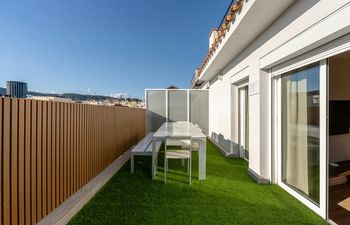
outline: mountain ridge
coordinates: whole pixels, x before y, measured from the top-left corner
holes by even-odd
[[[40,92],[28,91],[28,95],[37,96],[47,96],[54,97],[69,98],[75,101],[80,101],[93,100],[97,101],[110,100],[118,100],[118,98],[113,97],[109,96],[99,95],[89,95],[73,93],[66,93],[58,94],[44,93]],[[4,88],[0,87],[0,95],[5,95],[6,93],[6,88]],[[142,101],[138,98],[126,98],[130,101],[138,101],[136,102]]]

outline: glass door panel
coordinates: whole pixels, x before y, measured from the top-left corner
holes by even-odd
[[[248,98],[249,100],[248,93],[248,86],[243,86],[245,87],[239,88],[239,139],[240,153],[240,157],[241,157],[247,160],[249,159],[249,108]]]
[[[317,63],[286,73],[281,76],[281,110],[282,114],[281,118],[282,126],[282,181],[291,188],[318,205],[320,202],[320,65]]]

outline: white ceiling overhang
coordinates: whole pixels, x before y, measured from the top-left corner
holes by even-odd
[[[199,78],[200,81],[205,81],[210,80],[221,72],[222,69],[230,62],[247,46],[255,39],[287,9],[294,0],[249,0],[243,4],[242,10],[231,25],[228,31],[227,31],[218,48],[201,74]]]

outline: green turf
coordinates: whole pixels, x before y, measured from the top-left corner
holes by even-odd
[[[70,224],[158,224],[162,225],[171,224],[261,224],[327,224],[327,223],[279,187],[275,185],[258,185],[247,174],[247,162],[239,159],[226,159],[216,149],[212,143],[208,142],[207,150],[207,180],[198,182],[197,158],[195,154],[193,161],[193,180],[192,185],[187,184],[187,175],[180,162],[169,163],[170,170],[167,184],[163,185],[162,159],[160,159],[160,168],[155,181],[150,180],[150,158],[137,157],[135,174],[129,174],[129,162],[124,166],[95,196],[70,222]]]

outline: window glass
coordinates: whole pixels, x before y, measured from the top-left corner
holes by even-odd
[[[281,79],[282,113],[282,176],[283,182],[317,204],[319,204],[319,154],[320,150],[319,145],[320,142],[319,137],[320,130],[319,116],[320,112],[319,101],[320,86],[319,81],[319,77],[320,69],[318,63],[284,74]]]

